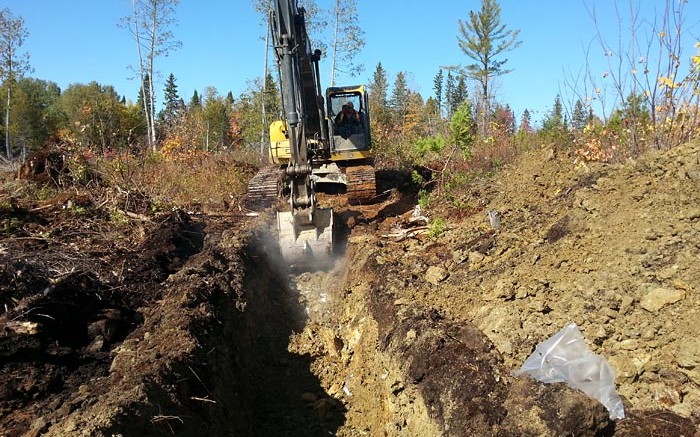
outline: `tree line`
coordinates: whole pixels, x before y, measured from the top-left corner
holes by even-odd
[[[141,152],[149,146],[150,135],[148,115],[152,99],[140,92],[136,102],[129,102],[111,86],[93,82],[86,84],[72,84],[62,91],[55,82],[26,77],[17,80],[12,84],[11,119],[6,133],[11,134],[13,148],[9,157],[35,150],[48,143],[74,144],[101,154],[126,151]],[[274,91],[264,95],[257,84],[234,99],[231,92],[223,95],[214,88],[208,87],[186,99],[179,96],[176,77],[170,73],[163,89],[164,102],[162,111],[154,111],[154,133],[157,144],[172,151],[189,150],[222,151],[258,144],[262,123],[259,114],[264,101],[274,111],[278,111],[279,101]],[[268,75],[269,89],[276,89],[272,77]],[[6,82],[2,87],[3,95],[8,86]]]
[[[513,72],[504,54],[519,47],[519,31],[503,24],[498,0],[481,0],[480,9],[469,11],[468,20],[457,20],[457,41],[467,61],[462,65],[436,67],[432,95],[426,99],[410,87],[410,72],[403,69],[390,78],[382,63],[377,64],[368,81],[373,139],[379,160],[389,165],[409,166],[424,165],[443,172],[453,167],[468,168],[480,159],[487,160],[487,167],[497,167],[520,150],[543,143],[575,145],[585,159],[609,159],[613,153],[637,154],[645,148],[667,146],[693,138],[697,134],[698,106],[699,56],[692,56],[689,73],[680,76],[678,32],[671,36],[669,22],[683,23],[682,7],[668,0],[665,21],[652,25],[659,42],[658,71],[650,71],[651,59],[646,59],[643,73],[632,69],[627,77],[614,76],[608,89],[591,75],[566,87],[570,95],[557,96],[541,124],[534,126],[529,110],[517,115],[492,92],[497,77]],[[62,91],[54,82],[24,76],[31,71],[28,58],[20,49],[28,34],[21,19],[13,16],[7,8],[0,11],[0,74],[4,120],[2,141],[8,159],[38,148],[49,140],[77,144],[98,152],[159,150],[171,153],[248,149],[262,151],[270,118],[281,115],[277,78],[269,68],[240,95],[225,94],[208,87],[187,97],[178,94],[176,74],[169,75],[162,90],[156,89],[151,78],[158,74],[157,60],[180,45],[171,32],[178,0],[134,0],[132,13],[120,22],[133,38],[138,56],[134,69],[142,85],[136,102],[131,103],[107,83],[74,84]],[[339,73],[357,74],[363,69],[355,60],[364,44],[364,35],[357,17],[357,0],[332,1],[327,9],[320,8],[315,0],[298,0],[305,9],[312,37],[329,53],[332,82]],[[271,0],[250,0],[264,20],[271,5]],[[157,94],[163,96],[159,112]],[[636,45],[628,51],[641,52]],[[608,46],[599,34],[601,46]],[[614,96],[611,104],[605,93]]]

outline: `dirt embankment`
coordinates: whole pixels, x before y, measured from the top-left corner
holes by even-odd
[[[494,180],[473,184],[456,205],[475,214],[450,222],[446,232],[432,239],[422,234],[396,239],[396,230],[413,208],[412,198],[396,190],[378,205],[338,208],[340,220],[348,226],[348,251],[333,271],[288,275],[274,255],[275,247],[260,230],[270,226],[269,216],[251,223],[237,217],[201,217],[194,220],[181,213],[157,215],[128,214],[115,233],[114,216],[71,195],[43,205],[26,205],[14,198],[0,204],[0,263],[3,334],[0,338],[0,435],[231,435],[346,436],[589,435],[594,436],[691,435],[697,434],[700,386],[697,320],[700,246],[700,159],[697,145],[689,145],[620,166],[575,166],[567,156],[536,150]],[[579,324],[592,350],[612,362],[629,419],[612,423],[602,405],[561,384],[547,385],[511,376],[537,344],[570,322]],[[488,210],[500,213],[500,227],[492,228],[485,217]],[[430,213],[445,216],[454,213],[454,205]]]
[[[478,213],[452,225],[441,237],[395,240],[374,235],[358,240],[349,261],[356,272],[346,280],[342,306],[361,294],[360,305],[369,305],[368,311],[336,312],[341,321],[337,333],[357,319],[357,314],[371,313],[378,322],[376,337],[380,348],[413,364],[421,361],[390,345],[397,341],[387,329],[398,329],[405,344],[418,344],[421,351],[430,348],[419,340],[422,329],[401,331],[376,312],[394,314],[399,320],[410,319],[416,307],[421,320],[437,318],[453,328],[452,338],[461,339],[456,332],[472,324],[490,340],[504,363],[492,368],[493,378],[508,379],[509,372],[518,368],[536,345],[573,321],[580,326],[592,350],[608,359],[618,374],[617,383],[629,418],[604,429],[600,435],[695,435],[700,417],[699,338],[697,327],[700,281],[697,264],[700,259],[700,145],[691,144],[663,153],[657,153],[623,165],[574,165],[567,156],[558,157],[553,151],[534,151],[494,180],[472,185],[460,202]],[[540,428],[524,419],[518,423],[524,435],[559,435],[555,428]],[[382,378],[387,372],[378,370],[378,377],[359,370],[373,367],[351,364],[358,352],[350,351],[349,366],[362,381]],[[479,387],[463,387],[464,379],[456,377],[448,385],[468,398],[479,392]],[[469,357],[468,341],[447,338],[440,341],[447,350],[456,342],[464,345],[459,358]],[[461,435],[449,426],[461,417],[450,412],[449,419],[439,433]],[[500,228],[489,227],[486,211],[499,212]],[[446,411],[447,402],[426,395],[438,411]],[[458,412],[478,421],[479,414],[462,405]],[[435,375],[449,373],[435,356]],[[532,407],[528,413],[542,421],[548,415]],[[509,389],[490,390],[492,402]],[[378,234],[398,235],[383,224]],[[498,416],[492,404],[489,409],[492,423]],[[361,336],[352,332],[341,336],[341,340]],[[499,433],[493,428],[475,433]]]

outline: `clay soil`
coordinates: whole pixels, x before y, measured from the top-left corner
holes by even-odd
[[[0,436],[205,436],[698,436],[700,419],[700,144],[691,144],[621,164],[577,163],[567,153],[535,149],[491,179],[473,182],[457,197],[422,212],[432,224],[443,218],[445,230],[410,219],[416,203],[415,188],[404,173],[379,170],[380,195],[375,204],[348,206],[340,194],[321,198],[336,211],[338,251],[330,269],[290,272],[277,255],[273,209],[251,218],[239,210],[197,214],[175,211],[156,213],[147,199],[102,187],[57,190],[40,202],[7,188],[0,196]],[[578,324],[592,352],[604,356],[616,371],[617,392],[623,397],[626,419],[612,421],[601,404],[564,384],[545,384],[513,375],[536,345],[570,323]],[[489,210],[501,218],[497,227],[486,219]]]

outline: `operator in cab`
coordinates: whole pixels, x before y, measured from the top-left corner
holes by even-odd
[[[338,133],[344,138],[348,138],[353,133],[354,129],[360,125],[360,114],[354,109],[354,105],[352,101],[348,101],[343,106],[341,112],[338,113],[335,119],[335,123],[338,128]]]

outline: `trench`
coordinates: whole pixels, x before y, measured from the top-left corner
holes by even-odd
[[[258,242],[249,243],[244,260],[244,287],[246,306],[241,318],[230,325],[227,330],[238,350],[234,361],[242,376],[239,388],[241,397],[250,408],[243,427],[250,430],[250,435],[291,436],[322,436],[335,435],[344,422],[346,409],[342,402],[329,395],[318,378],[311,370],[313,358],[308,354],[300,354],[290,351],[290,338],[297,333],[302,332],[309,315],[300,300],[293,275],[288,273],[269,245]]]
[[[250,240],[246,245],[242,261],[245,310],[231,318],[224,329],[233,349],[228,367],[237,394],[236,413],[231,416],[235,434],[217,432],[212,435],[282,436],[325,436],[406,435],[445,436],[491,435],[573,435],[610,436],[613,432],[604,408],[581,393],[560,385],[542,385],[531,380],[511,378],[500,356],[486,336],[471,324],[448,320],[433,309],[406,302],[397,305],[396,290],[385,286],[387,275],[401,275],[390,266],[377,264],[375,255],[363,245],[361,236],[360,243],[349,243],[348,256],[352,261],[340,260],[332,271],[290,274],[276,258],[271,244],[259,239]]]
[[[48,417],[42,435],[202,436],[362,436],[575,435],[610,436],[605,409],[581,394],[560,386],[548,386],[511,378],[499,354],[485,335],[470,323],[450,321],[434,309],[400,298],[400,287],[394,286],[406,273],[400,263],[386,262],[388,252],[396,251],[369,234],[348,237],[346,253],[328,272],[289,272],[279,257],[277,241],[264,234],[261,224],[251,232],[227,225],[227,231],[208,233],[203,249],[160,285],[161,299],[142,309],[144,320],[112,353],[109,375],[71,396],[69,416]]]

